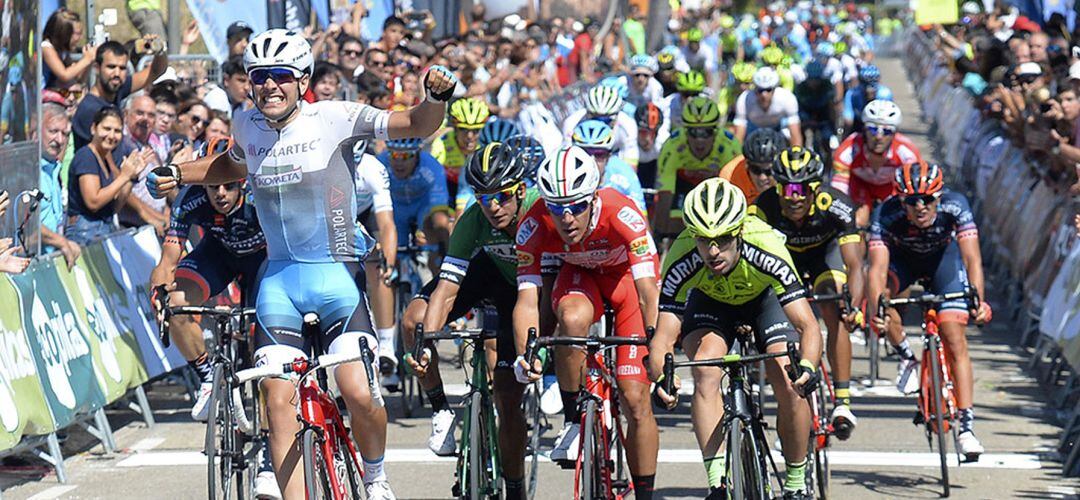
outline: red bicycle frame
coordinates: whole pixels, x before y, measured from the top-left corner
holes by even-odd
[[[922,360],[920,368],[920,396],[918,400],[918,407],[924,421],[928,423],[933,431],[939,433],[948,432],[952,421],[957,417],[957,409],[953,389],[950,366],[948,362],[947,347],[941,340],[936,309],[927,309],[924,315],[924,338],[936,337],[939,348],[937,352],[941,369],[943,410],[944,420],[939,428],[933,414],[933,389],[931,367],[931,350],[925,347],[922,353]]]
[[[586,357],[586,374],[585,391],[598,402],[599,433],[597,438],[601,445],[602,455],[593,458],[598,462],[598,471],[605,486],[605,491],[613,493],[616,500],[621,500],[634,490],[631,481],[624,490],[614,491],[614,486],[610,444],[612,431],[620,442],[625,442],[625,436],[619,418],[619,407],[613,384],[614,378],[605,361],[602,351],[588,353]],[[581,489],[591,487],[582,484],[583,468],[594,465],[583,463],[586,442],[580,444],[575,466],[574,498],[582,498]],[[581,430],[585,432],[587,414],[581,414]]]
[[[298,440],[305,429],[315,428],[321,436],[322,458],[334,499],[337,500],[349,497],[347,486],[347,479],[343,477],[343,471],[337,468],[333,458],[337,453],[337,447],[344,442],[347,449],[343,451],[354,457],[359,456],[335,401],[319,387],[317,382],[306,376],[298,389],[300,399],[298,419],[301,423],[301,431],[297,433]],[[308,363],[305,359],[298,362]],[[305,369],[298,372],[305,373]],[[363,476],[362,468],[359,472]]]
[[[812,429],[811,429],[814,440],[815,450],[822,450],[828,446],[829,437],[834,434],[834,426],[828,418],[823,416],[824,408],[816,408],[812,401],[810,405],[811,413]],[[821,385],[827,389],[829,396],[829,401],[835,408],[835,394],[830,377],[823,361],[819,363],[819,369],[822,376]],[[807,399],[813,401],[813,397]]]

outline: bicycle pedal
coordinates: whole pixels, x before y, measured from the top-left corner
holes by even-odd
[[[916,411],[914,416],[913,419],[913,424],[916,425],[922,425],[926,422],[921,412],[917,411]]]
[[[629,481],[623,479],[618,480],[612,480],[612,490],[617,491],[623,490],[629,488]]]

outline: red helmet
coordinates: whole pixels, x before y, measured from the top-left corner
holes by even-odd
[[[928,163],[923,160],[902,165],[896,172],[894,182],[894,187],[897,193],[903,196],[909,195],[932,194],[940,192],[944,188],[943,172],[937,164]]]

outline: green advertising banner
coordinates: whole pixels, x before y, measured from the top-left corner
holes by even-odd
[[[109,402],[114,401],[147,380],[146,373],[141,362],[137,341],[132,331],[114,320],[104,298],[98,293],[98,286],[107,281],[111,281],[111,277],[95,277],[88,273],[85,255],[100,251],[100,245],[84,248],[84,256],[80,257],[72,269],[68,268],[62,256],[55,257],[50,266],[55,272],[76,312],[76,319],[90,342],[95,362],[95,372]]]
[[[26,336],[21,319],[20,294],[7,276],[0,275],[0,303],[6,307],[0,307],[0,428],[0,449],[7,449],[17,444],[24,435],[37,435],[50,433],[56,429],[40,382],[34,356]]]
[[[97,372],[94,351],[97,340],[81,329],[74,309],[52,263],[39,261],[23,273],[11,277],[18,292],[22,321],[43,389],[57,428],[67,427],[78,414],[88,413],[104,406],[106,401],[102,388],[104,384],[104,374]]]

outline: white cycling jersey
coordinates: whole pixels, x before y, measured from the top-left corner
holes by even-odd
[[[798,104],[797,100],[793,93],[782,87],[778,87],[773,90],[773,95],[768,109],[762,109],[755,91],[751,90],[745,91],[737,98],[735,117],[733,121],[734,125],[747,127],[747,132],[760,128],[783,128],[795,123],[799,123]]]
[[[636,168],[640,157],[637,142],[637,126],[634,118],[621,111],[615,115],[614,123],[608,123],[613,127],[615,134],[614,150],[617,156],[627,163]],[[566,144],[571,144],[574,128],[582,121],[586,119],[587,110],[583,108],[568,115],[563,124],[563,137]]]
[[[383,212],[392,210],[392,200],[390,192],[390,185],[389,174],[384,165],[373,154],[363,154],[355,173],[357,201],[357,213],[361,214],[370,209],[375,213]]]
[[[262,113],[255,108],[238,112],[233,119],[234,146],[229,153],[233,160],[245,164],[266,239],[269,260],[316,263],[335,262],[357,262],[366,254],[369,242],[367,236],[356,222],[357,206],[355,183],[355,164],[351,139],[388,139],[389,112],[358,103],[338,101],[322,101],[311,104],[300,102],[298,116],[279,131],[271,128]]]

